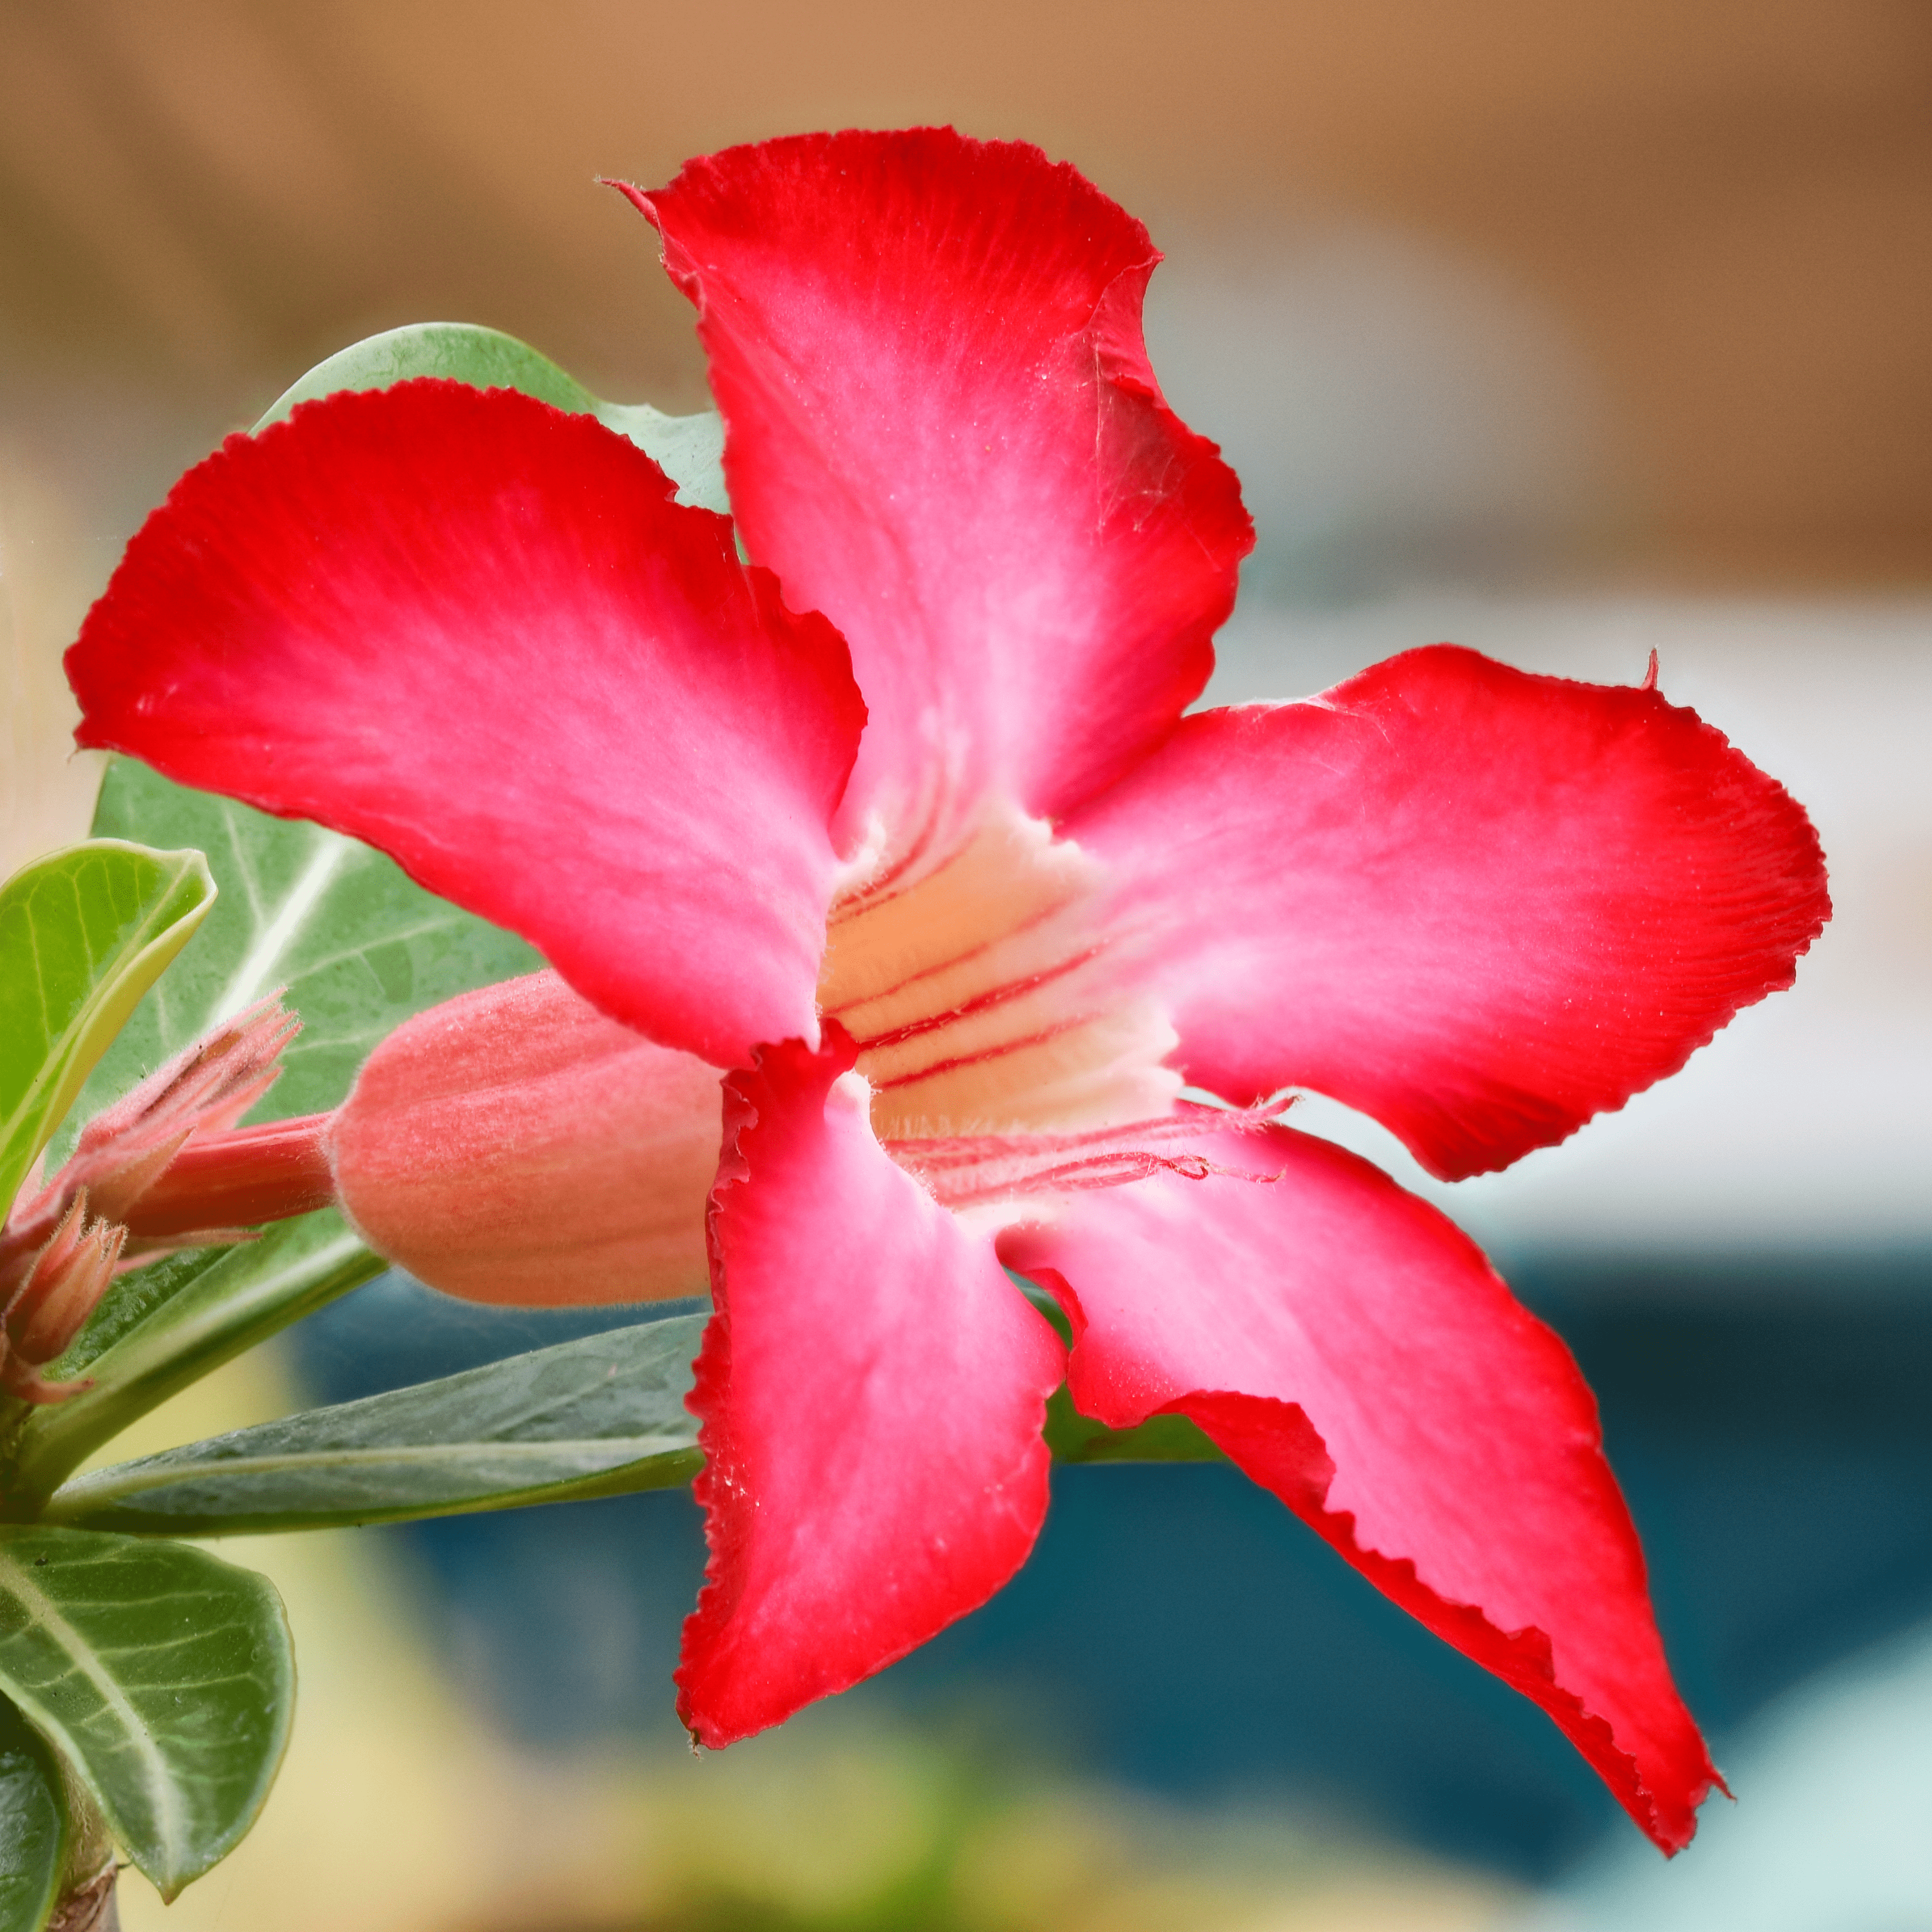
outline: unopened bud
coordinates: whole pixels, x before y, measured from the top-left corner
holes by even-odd
[[[300,1024],[274,995],[212,1029],[82,1128],[72,1156],[50,1182],[25,1192],[0,1229],[0,1311],[25,1306],[27,1286],[50,1268],[80,1270],[47,1306],[74,1306],[94,1264],[76,1259],[86,1243],[106,1257],[106,1274],[171,1250],[248,1239],[250,1226],[325,1205],[333,1196],[320,1137],[324,1118],[236,1131],[233,1125],[279,1077],[280,1054]],[[9,1345],[16,1353],[26,1343],[11,1328]]]
[[[98,1214],[118,1221],[160,1178],[191,1136],[207,1137],[231,1129],[280,1077],[281,1051],[299,1029],[299,1021],[272,995],[211,1030],[85,1126],[58,1182],[89,1190]]]
[[[16,1396],[34,1402],[57,1402],[90,1385],[85,1381],[62,1384],[43,1382],[36,1371],[64,1352],[100,1299],[115,1272],[126,1237],[124,1227],[88,1215],[85,1190],[77,1192],[44,1246],[34,1256],[22,1280],[0,1313],[0,1385]]]
[[[550,971],[464,994],[410,1019],[376,1049],[329,1129],[338,1199],[368,1245],[434,1287],[470,1300],[531,1306],[639,1300],[702,1293],[708,1284],[704,1214],[718,1160],[722,1106],[718,1071],[690,1054],[656,1045],[599,1012]]]

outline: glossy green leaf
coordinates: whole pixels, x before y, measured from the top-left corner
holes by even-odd
[[[368,1052],[406,1017],[461,992],[538,969],[542,959],[526,943],[423,890],[389,860],[357,842],[304,821],[280,820],[212,794],[175,785],[133,759],[119,758],[109,768],[96,815],[97,832],[199,846],[222,892],[194,948],[148,995],[96,1068],[62,1138],[68,1143],[80,1124],[206,1028],[280,987],[302,1019],[302,1031],[284,1054],[284,1076],[250,1118],[266,1120],[325,1111],[340,1103]]]
[[[479,387],[517,389],[569,412],[590,414],[644,449],[677,484],[679,500],[727,514],[730,512],[722,472],[723,428],[712,411],[685,417],[670,417],[646,405],[622,405],[602,401],[539,352],[501,332],[470,325],[430,322],[394,329],[351,346],[308,372],[280,397],[256,427],[257,431],[288,416],[298,404],[343,391],[378,389],[410,378],[440,377]]]
[[[98,1528],[200,1537],[390,1521],[681,1486],[700,1468],[697,1422],[683,1406],[706,1317],[696,1314],[634,1325],[545,1348],[446,1378],[241,1430],[88,1474],[62,1488],[48,1505],[45,1520]]]
[[[370,1523],[592,1498],[683,1485],[701,1466],[697,1422],[684,1406],[706,1316],[694,1314],[620,1328],[536,1351],[436,1381],[290,1417],[92,1472],[65,1484],[46,1504],[41,1520],[98,1529],[200,1538]],[[1047,1439],[1058,1460],[1072,1462],[1220,1460],[1220,1452],[1185,1418],[1160,1416],[1133,1431],[1114,1432],[1076,1413],[1063,1387],[1049,1405]]]
[[[65,1402],[19,1412],[0,1450],[0,1510],[16,1520],[32,1518],[54,1488],[98,1447],[190,1382],[381,1271],[386,1264],[360,1243],[332,1209],[272,1226],[255,1242],[177,1257],[117,1281],[68,1352],[46,1370],[50,1379],[88,1378],[93,1386]]]
[[[10,1701],[0,1696],[0,1932],[40,1932],[58,1898],[68,1862],[70,1822],[58,1765],[47,1747]]]
[[[1226,1460],[1222,1452],[1190,1419],[1180,1415],[1156,1415],[1135,1429],[1115,1431],[1078,1413],[1064,1384],[1049,1400],[1044,1436],[1056,1461],[1066,1463],[1220,1462]]]
[[[157,851],[111,838],[68,848],[34,861],[0,886],[0,1218],[3,1218],[32,1163],[142,998],[202,922],[215,899],[215,886],[199,851]]]
[[[1056,1462],[1072,1463],[1222,1461],[1225,1455],[1190,1420],[1180,1415],[1156,1415],[1135,1429],[1116,1431],[1082,1414],[1074,1407],[1068,1387],[1064,1383],[1048,1400],[1043,1436]],[[1070,1321],[1052,1292],[1010,1269],[1007,1276],[1070,1348],[1075,1341]]]
[[[292,1712],[294,1664],[282,1606],[268,1580],[182,1544],[52,1528],[0,1529],[0,1685],[80,1773],[120,1844],[167,1898],[218,1862],[246,1832],[265,1799],[286,1745]]]

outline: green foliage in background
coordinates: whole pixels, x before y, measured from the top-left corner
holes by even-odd
[[[168,1898],[233,1848],[259,1813],[285,1748],[292,1713],[293,1656],[280,1602],[266,1580],[184,1545],[57,1528],[23,1527],[0,1532],[0,1682],[34,1728],[76,1768],[120,1844]]]
[[[9,1700],[0,1697],[0,1932],[39,1932],[58,1899],[74,1834],[58,1761],[51,1750]]]
[[[214,883],[199,851],[158,852],[112,839],[71,848],[35,860],[0,886],[0,1216],[4,1216],[33,1162],[140,1000],[205,918],[216,898]]]
[[[678,501],[728,515],[730,509],[722,470],[723,425],[715,412],[675,418],[646,405],[622,405],[600,400],[536,350],[502,332],[470,325],[430,322],[399,328],[355,344],[318,366],[286,392],[256,426],[256,432],[286,418],[299,404],[340,392],[380,389],[407,380],[428,377],[458,380],[475,388],[515,389],[568,412],[590,414],[645,451],[678,486]]]
[[[465,990],[538,969],[543,962],[526,943],[416,886],[391,860],[359,842],[307,822],[278,819],[226,800],[175,784],[132,759],[117,758],[105,778],[94,826],[98,838],[164,840],[200,847],[221,892],[192,949],[141,1003],[86,1084],[63,1142],[69,1143],[79,1124],[207,1029],[280,988],[302,1018],[304,1030],[284,1053],[283,1077],[251,1118],[267,1120],[327,1110],[340,1103],[368,1052],[406,1018]]]
[[[202,1537],[398,1520],[520,1504],[576,1500],[685,1484],[700,1468],[696,1422],[683,1405],[706,1317],[690,1315],[618,1329],[543,1348],[440,1379],[245,1429],[82,1476],[56,1493],[44,1520],[83,1526]]]

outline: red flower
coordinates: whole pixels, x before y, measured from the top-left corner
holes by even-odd
[[[517,396],[426,382],[317,403],[194,471],[137,539],[70,659],[88,744],[133,750],[174,777],[370,839],[431,888],[531,937],[562,975],[471,998],[414,1022],[375,1056],[333,1132],[344,1200],[378,1246],[465,1293],[556,1300],[679,1291],[695,1265],[703,1199],[715,1314],[698,1368],[712,1565],[679,1670],[682,1712],[705,1742],[728,1742],[882,1667],[986,1598],[1026,1556],[1046,1508],[1042,1406],[1064,1372],[1082,1410],[1114,1426],[1183,1413],[1414,1615],[1548,1709],[1660,1845],[1682,1845],[1714,1774],[1660,1653],[1637,1546],[1575,1366],[1452,1225],[1358,1159],[1282,1126],[1184,1103],[1184,1078],[1248,1108],[1285,1087],[1313,1087],[1376,1115],[1443,1176],[1501,1167],[1674,1070],[1740,1006],[1786,983],[1827,911],[1820,851],[1800,809],[1708,728],[1655,692],[1526,676],[1447,646],[1410,653],[1304,704],[1182,715],[1204,682],[1250,532],[1231,472],[1166,410],[1144,354],[1138,309],[1155,256],[1139,225],[1036,151],[929,132],[794,140],[712,157],[638,202],[700,316],[746,568],[724,520],[679,505],[650,461],[596,424]],[[1000,1264],[1050,1287],[1072,1322],[1071,1359]],[[698,1062],[725,1074],[722,1163],[706,1178],[717,1094]]]

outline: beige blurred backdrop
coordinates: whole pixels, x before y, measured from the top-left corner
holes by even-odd
[[[528,338],[604,392],[694,405],[702,380],[680,302],[657,274],[650,235],[594,176],[662,181],[687,154],[784,130],[944,119],[982,135],[1024,136],[1076,163],[1180,252],[1210,250],[1254,265],[1297,228],[1340,220],[1426,242],[1542,317],[1599,389],[1622,495],[1610,554],[1706,581],[1900,581],[1932,570],[1932,13],[1912,0],[1647,0],[1550,6],[1532,0],[978,0],[968,5],[529,0],[5,0],[0,5],[0,328],[10,413],[30,412],[37,385],[169,400],[208,433],[247,418],[302,368],[359,334],[434,316],[485,320]],[[144,419],[121,433],[137,449],[158,433]]]

